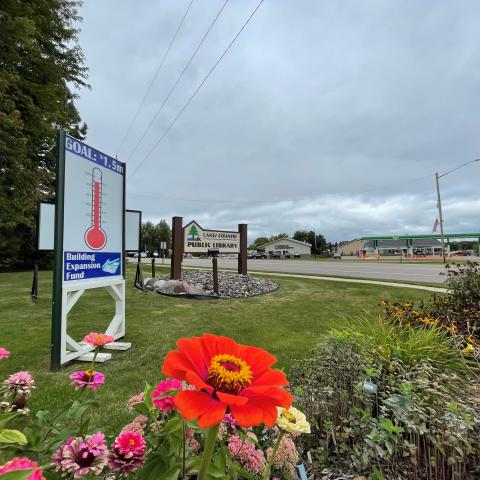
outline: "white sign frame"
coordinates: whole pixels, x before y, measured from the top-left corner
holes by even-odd
[[[124,277],[125,245],[125,164],[91,147],[60,130],[58,136],[58,156],[56,170],[56,181],[54,263],[54,276],[52,306],[52,336],[51,369],[55,371],[65,364],[76,359],[88,360],[94,347],[76,341],[68,335],[68,314],[86,290],[96,288],[106,288],[115,303],[115,313],[106,331],[117,340],[125,336],[125,281]],[[85,230],[85,218],[77,212],[78,225],[71,221],[72,209],[78,208],[79,212],[85,211],[85,182],[74,176],[91,172],[91,203],[86,205],[91,216],[91,227]],[[111,222],[116,230],[102,228],[102,202],[105,195],[105,188],[114,195],[107,199]],[[95,228],[103,231],[104,239],[92,241],[87,232]],[[85,273],[80,279],[68,274],[71,265],[79,265],[78,269]],[[120,186],[114,186],[118,178],[108,174],[107,170],[122,176]],[[103,248],[108,248],[113,243],[116,252],[102,252]],[[114,350],[121,348],[118,344],[110,344]],[[99,274],[93,277],[89,270],[93,270]],[[109,262],[102,263],[107,255]],[[130,344],[123,344],[128,349]]]

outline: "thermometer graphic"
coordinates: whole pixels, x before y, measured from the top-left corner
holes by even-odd
[[[92,208],[91,215],[91,226],[85,233],[85,241],[88,247],[93,250],[97,250],[101,249],[106,245],[107,239],[106,233],[104,231],[101,227],[102,190],[102,171],[98,168],[93,168],[91,176],[92,177],[91,184],[92,191],[91,196],[91,204]]]

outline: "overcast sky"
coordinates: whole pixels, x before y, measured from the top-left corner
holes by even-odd
[[[480,2],[456,0],[265,0],[241,35],[180,118],[150,156],[146,156],[257,5],[258,0],[230,0],[168,102],[133,156],[134,148],[225,0],[194,0],[177,37],[145,103],[120,151],[118,147],[191,0],[132,1],[128,0],[85,0],[80,44],[85,54],[92,89],[80,91],[79,111],[89,127],[87,142],[127,163],[127,208],[144,210],[144,218],[155,221],[177,215],[197,220],[203,227],[233,229],[239,223],[249,223],[249,238],[281,232],[293,233],[297,229],[314,229],[334,242],[371,234],[430,233],[436,217],[435,171],[442,172],[480,156]],[[479,161],[441,179],[446,232],[480,231]]]

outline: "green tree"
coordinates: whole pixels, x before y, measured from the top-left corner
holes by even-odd
[[[307,243],[309,243],[309,232],[306,230],[298,230],[296,231],[295,231],[292,238],[296,240],[301,241]]]
[[[155,227],[152,222],[148,221],[149,222],[142,223],[141,232],[141,247],[142,251],[146,252],[150,252],[155,249],[155,240],[156,242],[155,233]]]
[[[159,242],[166,242],[166,247],[168,251],[171,247],[171,230],[170,225],[166,222],[167,221],[163,219],[157,224],[156,228],[158,233],[158,238]]]
[[[288,234],[286,233],[280,233],[276,235],[272,235],[269,240],[270,241],[275,241],[284,238],[288,238]]]
[[[312,254],[319,254],[326,250],[328,246],[324,236],[320,234],[315,235],[314,231],[301,230],[297,230],[292,237],[296,240],[308,243],[312,246]],[[315,245],[316,247],[316,253],[315,250]]]
[[[54,147],[57,127],[63,127],[72,135],[83,138],[86,133],[86,125],[80,123],[80,117],[74,103],[77,96],[76,89],[87,86],[83,54],[77,42],[78,31],[74,26],[80,19],[76,11],[81,2],[70,0],[45,0],[33,1],[1,0],[0,5],[0,264],[27,263],[33,252],[35,217],[38,200],[53,200],[55,158]]]
[[[249,247],[249,249],[253,250],[257,250],[259,246],[267,243],[271,240],[270,239],[269,237],[259,237],[254,240],[254,241]]]

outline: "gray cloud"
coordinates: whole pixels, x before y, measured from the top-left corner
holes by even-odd
[[[266,0],[221,64],[168,135],[133,178],[127,177],[128,207],[142,209],[146,217],[155,220],[176,214],[195,219],[209,227],[230,228],[241,221],[249,223],[252,236],[311,227],[326,234],[333,241],[371,233],[429,233],[437,212],[433,173],[479,157],[480,93],[480,4],[473,0],[452,2],[428,0],[306,1]],[[172,0],[141,2],[119,1],[87,2],[81,12],[84,18],[80,40],[90,68],[91,91],[81,91],[80,112],[89,125],[88,142],[109,153],[114,154],[187,5],[187,1]],[[134,171],[258,2],[231,0],[165,109],[126,169]],[[167,61],[119,157],[125,161],[223,1],[196,0]],[[479,231],[478,196],[479,162],[442,179],[446,230]],[[420,181],[407,181],[430,175]]]

